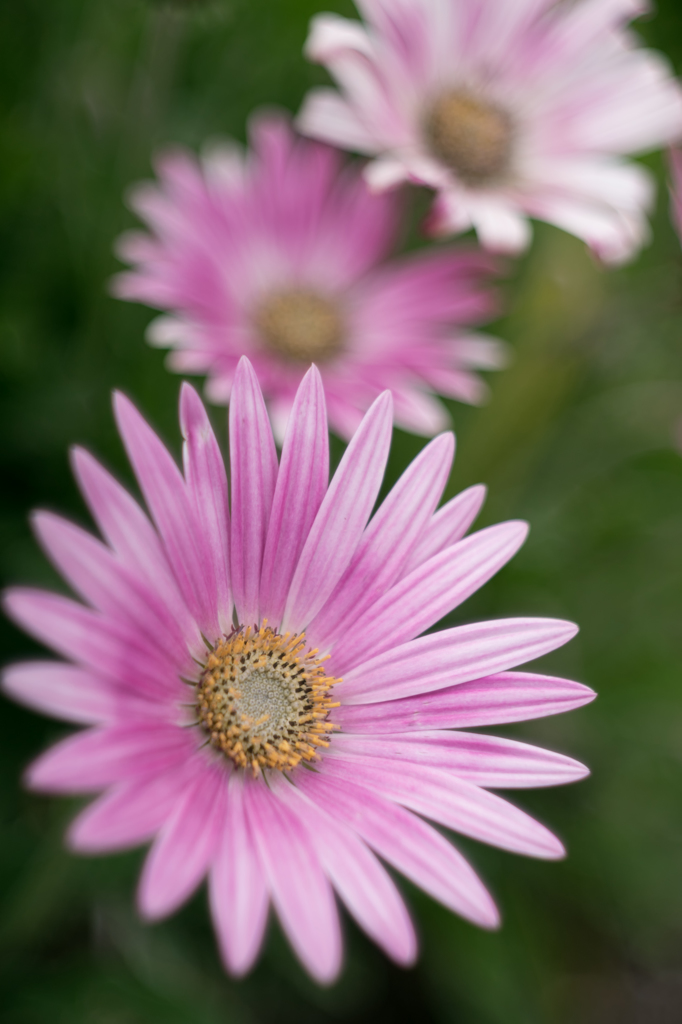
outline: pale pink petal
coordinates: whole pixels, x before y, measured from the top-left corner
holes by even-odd
[[[305,99],[304,104],[296,120],[297,126],[302,133],[326,141],[333,139],[335,144],[347,149],[370,155],[377,151],[377,144],[368,130],[356,116],[351,106],[344,102],[333,89],[318,87],[309,92]]]
[[[250,784],[240,773],[234,772],[230,775],[222,836],[209,874],[209,893],[212,916],[225,966],[234,975],[244,975],[252,966],[260,950],[267,921],[269,899],[263,870],[252,840],[244,808],[243,786]]]
[[[128,492],[87,452],[75,447],[72,452],[73,468],[80,487],[96,521],[105,538],[127,568],[137,573],[155,589],[159,599],[163,600],[178,625],[178,630],[188,643],[194,656],[204,649],[199,630],[182,597],[159,538],[144,512]]]
[[[324,772],[344,782],[362,778],[362,785],[387,799],[396,801],[411,810],[465,835],[513,852],[545,859],[556,859],[565,856],[565,850],[557,838],[545,827],[507,801],[471,783],[455,777],[449,772],[426,765],[415,765],[404,760],[345,754],[335,754],[325,756]]]
[[[277,457],[271,429],[259,384],[251,365],[246,358],[242,357],[235,377],[229,409],[229,428],[231,483],[231,564],[233,596],[240,624],[251,626],[259,620],[259,594],[263,557],[277,476]]]
[[[406,907],[393,881],[355,832],[337,821],[333,815],[324,812],[319,805],[305,797],[300,790],[280,778],[273,780],[273,787],[278,795],[304,823],[325,871],[350,912],[365,931],[397,962],[406,966],[413,963],[417,952],[416,936]]]
[[[226,473],[222,456],[208,417],[199,397],[191,386],[184,382],[181,390],[180,421],[185,442],[183,452],[186,484],[201,538],[200,548],[203,559],[204,576],[207,584],[206,600],[215,599],[215,608],[211,608],[211,617],[217,621],[223,633],[229,633],[232,625],[232,607],[229,584],[230,575],[229,560],[229,517]]]
[[[167,699],[180,694],[182,689],[177,666],[154,644],[147,641],[138,629],[124,623],[114,623],[106,617],[62,596],[28,588],[13,588],[4,595],[3,603],[6,613],[32,635],[62,655],[90,668],[124,688],[141,696]]]
[[[260,612],[275,628],[281,620],[294,572],[309,532],[326,492],[329,475],[329,451],[324,392],[319,372],[313,365],[306,375],[297,392],[284,442],[264,553],[260,589]]]
[[[14,699],[45,714],[80,724],[105,724],[117,718],[125,704],[120,692],[113,684],[89,671],[64,663],[35,661],[8,666],[3,672],[2,689]]]
[[[74,735],[52,747],[29,766],[25,776],[28,787],[45,792],[62,793],[89,793],[120,782],[134,780],[176,769],[192,757],[195,745],[187,731],[164,723],[143,720],[126,725],[117,725],[93,729]]]
[[[216,616],[216,600],[211,578],[207,576],[198,537],[197,525],[181,473],[168,451],[137,410],[126,397],[117,393],[114,405],[118,426],[141,490],[162,539],[167,556],[182,592],[193,614],[205,633],[218,634],[219,628]]]
[[[401,573],[403,577],[441,551],[454,544],[463,537],[478,515],[485,499],[488,490],[482,485],[475,485],[462,492],[448,502],[434,514],[411,553]]]
[[[390,393],[384,393],[376,401],[366,415],[348,447],[332,480],[306,541],[293,578],[284,615],[283,627],[298,631],[305,628],[322,607],[343,575],[357,548],[378,494],[388,456],[392,427],[392,405]]]
[[[338,915],[331,887],[313,850],[309,835],[300,822],[277,797],[264,786],[252,785],[245,789],[247,817],[256,848],[265,871],[274,906],[283,928],[292,946],[306,968],[320,984],[330,984],[339,972],[341,964],[341,939]]]
[[[158,919],[172,913],[192,894],[207,872],[218,845],[223,830],[227,787],[227,773],[222,764],[206,769],[190,784],[157,837],[145,861],[138,891],[138,905],[143,916],[149,919]]]
[[[135,779],[118,785],[88,806],[71,824],[67,836],[69,847],[80,853],[100,853],[132,848],[151,839],[173,814],[195,772],[195,766],[190,763],[189,768],[185,763],[175,769],[167,770],[146,779]]]
[[[49,512],[37,512],[32,515],[33,526],[42,545],[63,576],[82,597],[98,610],[115,622],[139,632],[144,643],[156,645],[170,658],[172,663],[187,672],[191,671],[192,663],[182,636],[178,635],[177,624],[156,592],[132,571],[121,565],[109,548],[85,531],[64,519]]]
[[[499,917],[492,899],[470,866],[454,846],[432,828],[411,813],[353,781],[340,781],[328,774],[304,772],[297,780],[297,784],[315,803],[352,828],[385,860],[421,888],[455,912],[483,927],[494,928],[499,925]]]
[[[344,704],[373,703],[405,697],[481,678],[525,663],[561,646],[577,634],[578,628],[573,624],[562,620],[523,618],[497,620],[456,627],[416,639],[378,656],[350,671],[335,688],[335,694]]]
[[[342,735],[334,737],[334,752],[397,761],[405,760],[418,765],[435,767],[454,774],[459,778],[485,788],[530,788],[556,785],[573,782],[585,777],[590,773],[585,766],[567,756],[512,740],[463,732],[437,730],[377,736],[367,735]]]
[[[364,533],[348,568],[326,605],[311,624],[308,635],[314,645],[322,648],[341,635],[373,605],[401,574],[402,568],[429,521],[448,478],[454,453],[454,437],[446,433],[433,440],[408,467],[372,519]]]
[[[378,734],[436,728],[446,729],[490,725],[529,720],[572,710],[592,701],[596,695],[589,687],[573,681],[530,673],[508,672],[397,700],[370,704],[344,705],[334,711],[334,719],[345,732]]]
[[[376,601],[364,617],[361,643],[340,645],[334,652],[333,671],[347,678],[348,672],[360,663],[409,640],[426,630],[482,586],[517,552],[527,535],[527,523],[511,521],[483,530],[446,549],[419,566]]]

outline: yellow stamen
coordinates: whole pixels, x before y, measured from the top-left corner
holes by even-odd
[[[196,704],[199,722],[207,733],[211,744],[241,768],[250,769],[256,778],[265,767],[288,771],[303,761],[313,761],[319,757],[318,749],[329,746],[329,734],[337,727],[328,720],[329,711],[340,704],[329,699],[329,688],[339,680],[325,674],[321,664],[326,658],[317,658],[317,649],[306,652],[305,634],[277,633],[264,622],[259,629],[240,629],[217,643],[208,658],[197,687]]]

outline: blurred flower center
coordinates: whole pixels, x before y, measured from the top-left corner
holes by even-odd
[[[302,761],[312,761],[318,757],[318,749],[329,745],[328,735],[336,728],[328,719],[328,712],[337,705],[329,700],[329,689],[337,680],[325,675],[316,651],[305,653],[305,633],[279,635],[265,624],[257,630],[241,628],[217,643],[209,656],[199,681],[196,702],[199,723],[208,735],[210,743],[241,768],[249,768],[256,777],[265,768],[292,769]]]
[[[273,294],[257,308],[255,322],[263,340],[270,349],[291,360],[304,363],[327,361],[340,351],[343,338],[343,323],[337,306],[330,300],[312,291],[294,289]]]
[[[427,144],[432,153],[458,175],[465,183],[473,185],[485,183],[498,177],[506,171],[510,162],[513,131],[510,117],[506,112],[495,105],[474,97],[463,91],[451,91],[442,95],[430,106],[424,120],[424,128]]]

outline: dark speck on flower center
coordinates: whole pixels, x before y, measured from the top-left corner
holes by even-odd
[[[343,324],[339,309],[333,301],[310,290],[293,289],[273,294],[262,302],[255,312],[255,324],[263,342],[270,350],[291,361],[303,363],[328,361],[340,352],[343,341]]]
[[[296,767],[301,761],[314,761],[319,755],[319,749],[329,745],[328,735],[336,728],[328,719],[329,710],[339,705],[330,701],[329,689],[337,680],[326,675],[316,651],[306,652],[305,634],[278,634],[265,624],[258,629],[241,628],[217,643],[210,653],[197,685],[196,706],[198,720],[212,746],[220,751],[238,767],[250,769],[256,777],[265,767],[286,770]]]
[[[423,128],[427,145],[432,154],[449,167],[467,185],[483,185],[501,177],[509,168],[513,137],[513,126],[509,115],[497,106],[463,91],[454,90],[446,93],[437,98],[428,109],[423,122]]]

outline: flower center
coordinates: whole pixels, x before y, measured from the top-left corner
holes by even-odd
[[[339,704],[330,702],[328,690],[337,680],[325,674],[316,651],[305,653],[305,634],[278,634],[265,624],[257,630],[240,628],[216,644],[208,658],[197,687],[196,704],[199,722],[208,735],[210,743],[241,768],[250,768],[256,777],[264,768],[292,769],[302,761],[311,761],[319,757],[318,748],[329,746],[328,736],[336,726],[328,720],[328,712]]]
[[[343,325],[339,310],[333,302],[312,291],[294,289],[273,294],[260,305],[255,314],[255,323],[263,341],[272,350],[292,361],[307,363],[314,361],[327,361],[340,351],[343,339]]]
[[[427,144],[433,154],[457,174],[465,183],[473,185],[483,184],[500,176],[508,169],[511,155],[513,128],[509,115],[497,106],[475,97],[464,91],[450,91],[438,98],[429,108],[423,123]]]

